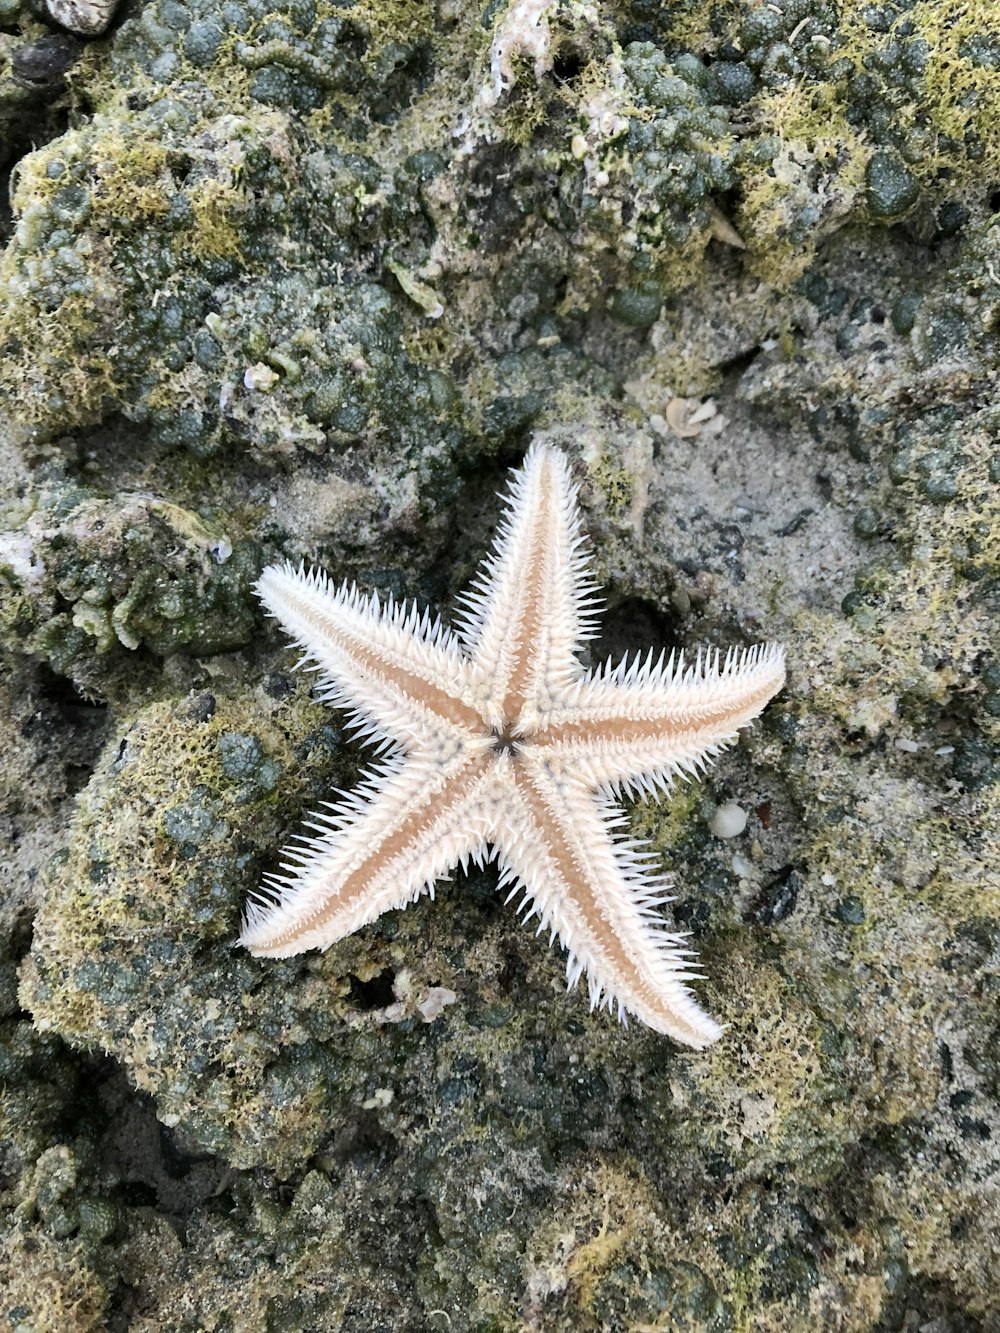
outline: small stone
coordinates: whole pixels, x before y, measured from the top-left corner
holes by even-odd
[[[866,541],[880,536],[883,530],[883,520],[878,511],[869,506],[862,506],[855,514],[853,522],[853,530],[856,536]]]
[[[717,838],[726,839],[735,837],[743,833],[746,827],[748,819],[747,812],[735,803],[727,802],[717,807],[709,823],[709,829]]]
[[[104,32],[111,20],[117,7],[117,0],[46,0],[45,9],[52,21],[71,32],[84,36],[97,36]]]
[[[440,1015],[447,1006],[455,1003],[457,999],[456,993],[448,987],[436,986],[429,989],[426,996],[417,1007],[418,1012],[425,1023],[430,1023]]]
[[[802,884],[801,874],[790,866],[771,883],[765,887],[749,917],[755,923],[762,926],[773,926],[785,920],[795,909]]]
[[[662,298],[659,292],[652,288],[618,289],[611,300],[610,313],[616,321],[630,328],[645,329],[653,325],[659,316],[662,305]]]
[[[879,151],[874,154],[866,170],[866,184],[869,209],[874,218],[890,221],[903,216],[916,202],[919,195],[919,183],[897,154],[887,151]]]
[[[294,692],[294,684],[285,673],[273,672],[265,678],[263,686],[265,692],[271,699],[280,700],[286,698]]]
[[[673,433],[681,438],[694,438],[701,434],[709,422],[718,415],[715,403],[710,399],[703,402],[698,399],[689,399],[674,397],[668,404],[665,412],[666,422]]]
[[[865,914],[864,907],[860,899],[854,895],[849,895],[839,900],[835,908],[835,914],[838,920],[848,925],[857,926],[863,924],[865,920]]]
[[[84,49],[82,45],[66,33],[56,33],[16,48],[11,57],[11,71],[16,81],[33,89],[55,91],[63,86],[65,73],[78,58]]]
[[[197,695],[191,702],[189,713],[191,719],[196,722],[207,722],[214,714],[216,710],[216,698],[208,692]]]
[[[916,314],[922,299],[921,294],[914,292],[907,292],[899,296],[893,305],[890,314],[890,319],[894,329],[899,335],[907,335],[913,330]]]
[[[244,386],[251,391],[257,390],[265,392],[269,391],[279,379],[279,375],[266,364],[259,362],[245,370],[243,380]]]

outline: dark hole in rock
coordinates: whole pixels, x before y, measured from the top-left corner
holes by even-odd
[[[577,79],[585,67],[586,61],[580,52],[571,49],[558,52],[553,60],[553,75],[560,81],[564,83],[571,83]]]
[[[654,661],[663,648],[669,653],[677,638],[676,627],[671,617],[653,604],[641,598],[627,598],[599,614],[599,636],[589,646],[590,660],[596,665],[610,658],[617,663],[626,653],[631,660],[641,649],[644,656],[651,647],[654,651]]]
[[[352,975],[350,983],[349,1000],[356,1007],[365,1011],[384,1009],[395,1002],[393,987],[395,972],[388,967],[376,976],[366,981],[362,981]]]

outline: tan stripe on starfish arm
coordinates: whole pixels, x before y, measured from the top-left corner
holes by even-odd
[[[542,762],[520,765],[515,779],[516,793],[504,825],[492,833],[504,882],[513,883],[511,898],[521,892],[527,919],[539,918],[539,932],[547,929],[568,951],[567,974],[570,985],[586,974],[592,1007],[616,1008],[621,1016],[632,1014],[650,1027],[694,1048],[702,1048],[717,1039],[723,1030],[700,1007],[685,983],[700,974],[681,936],[668,932],[660,910],[667,898],[665,881],[653,872],[654,855],[639,844],[613,840],[627,821],[616,807],[578,782],[554,781]]]
[[[532,715],[582,672],[574,651],[594,633],[590,614],[596,605],[576,501],[576,491],[565,455],[546,445],[534,444],[513,476],[505,513],[483,573],[459,599],[462,610],[457,622],[465,645],[472,657],[495,722],[514,722],[524,710]]]
[[[587,774],[593,785],[621,789],[650,790],[679,774],[693,774],[735,739],[740,729],[752,722],[785,683],[784,651],[777,645],[762,645],[739,653],[698,655],[694,663],[686,666],[683,657],[654,662],[651,656],[606,667],[580,684],[557,715],[531,738],[531,744],[559,756],[558,765],[571,764],[575,771]]]
[[[473,671],[456,636],[440,623],[404,604],[381,605],[376,595],[363,595],[352,584],[335,587],[323,572],[285,564],[265,567],[256,586],[258,597],[303,651],[302,661],[319,669],[325,679],[325,701],[354,711],[364,720],[363,733],[404,743],[446,744],[439,724],[480,732],[484,723],[473,702]]]
[[[483,837],[489,822],[488,759],[481,753],[453,763],[435,780],[425,767],[400,761],[401,767],[386,766],[369,774],[369,783],[344,796],[340,804],[313,815],[305,826],[314,832],[283,848],[281,873],[265,877],[261,890],[247,903],[240,943],[256,956],[286,957],[316,948],[323,949],[393,909],[406,907],[458,864],[483,860],[487,848]]]

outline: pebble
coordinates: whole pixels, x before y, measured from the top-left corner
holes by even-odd
[[[246,388],[250,390],[260,390],[266,392],[271,389],[280,377],[271,367],[260,361],[253,366],[247,368],[244,373],[243,382]]]
[[[83,50],[83,45],[67,33],[51,33],[40,39],[15,48],[11,56],[11,72],[18,83],[33,90],[57,92],[63,88],[65,72],[79,57]]]
[[[747,812],[735,803],[727,802],[717,807],[709,823],[710,831],[717,837],[723,839],[731,838],[743,833],[746,827],[748,819]]]
[[[429,989],[426,996],[418,1006],[417,1010],[424,1022],[429,1023],[433,1021],[442,1013],[445,1007],[456,1002],[458,996],[454,991],[446,987],[436,986]]]
[[[45,9],[51,20],[70,32],[87,37],[99,36],[108,27],[117,6],[117,0],[45,0]]]

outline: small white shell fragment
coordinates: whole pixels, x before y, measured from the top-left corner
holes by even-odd
[[[388,258],[385,262],[387,268],[396,278],[404,293],[431,319],[437,319],[443,314],[444,306],[433,288],[419,280],[407,269],[392,258]]]
[[[731,802],[727,802],[717,807],[709,823],[709,829],[717,837],[721,839],[728,839],[742,834],[746,827],[748,820],[747,812],[737,804]]]
[[[715,206],[715,205],[709,204],[710,218],[710,230],[713,238],[723,243],[738,249],[745,249],[745,243],[740,234],[726,216]]]
[[[446,987],[437,986],[429,988],[426,996],[417,1007],[417,1011],[425,1023],[429,1023],[438,1017],[445,1007],[456,1002],[457,996],[454,991]]]
[[[693,438],[700,434],[708,423],[717,415],[717,406],[711,398],[703,401],[674,396],[669,402],[665,411],[666,421],[672,431],[681,438]]]
[[[84,37],[98,36],[107,28],[117,7],[117,0],[45,0],[44,8],[49,17],[57,24],[67,30]]]
[[[734,874],[741,878],[748,878],[753,874],[754,868],[753,862],[743,854],[738,852],[733,855],[732,862],[732,869]]]
[[[362,1109],[367,1110],[374,1110],[383,1109],[389,1106],[393,1100],[394,1096],[394,1090],[387,1088],[376,1088],[371,1095],[362,1104]]]
[[[279,378],[278,374],[269,366],[264,363],[260,362],[247,368],[243,378],[244,386],[249,390],[261,390],[266,392],[276,383]]]
[[[216,340],[221,342],[225,341],[228,335],[228,330],[221,316],[216,312],[210,312],[206,315],[204,323],[209,332]]]

